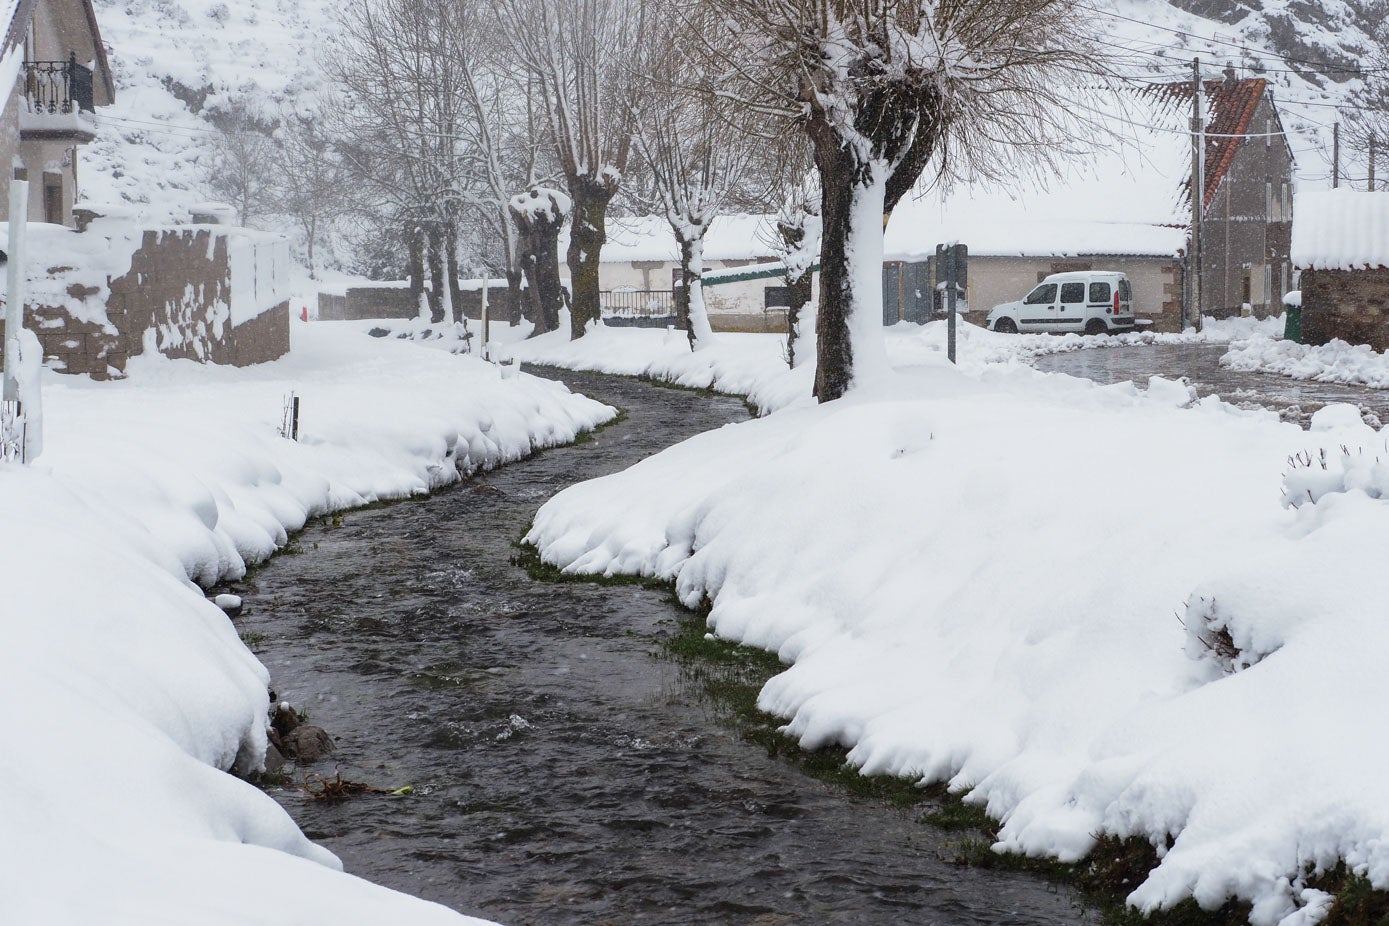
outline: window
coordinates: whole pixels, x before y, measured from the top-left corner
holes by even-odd
[[[1130,302],[1132,299],[1131,288],[1128,280],[1125,276],[1118,281],[1118,286],[1120,297],[1123,302]]]
[[[764,290],[764,311],[776,308],[788,308],[790,304],[789,287],[785,286],[766,286]]]
[[[1062,284],[1060,291],[1060,302],[1067,304],[1072,304],[1083,303],[1085,300],[1085,284],[1082,282],[1071,282]]]
[[[1044,305],[1051,304],[1055,301],[1058,285],[1053,283],[1040,285],[1029,294],[1024,300],[1024,304],[1031,305]]]
[[[1106,282],[1092,282],[1089,287],[1089,302],[1097,304],[1108,304],[1111,299],[1111,291],[1110,284]]]

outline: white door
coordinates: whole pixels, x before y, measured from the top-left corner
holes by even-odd
[[[1041,283],[1023,299],[1019,315],[1020,332],[1049,330],[1056,324],[1058,285],[1054,283]]]
[[[1055,332],[1083,331],[1086,318],[1086,285],[1084,281],[1063,282],[1059,289]]]

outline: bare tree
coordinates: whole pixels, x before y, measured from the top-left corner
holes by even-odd
[[[307,250],[307,263],[311,278],[317,279],[316,244],[326,225],[334,221],[348,209],[350,201],[346,193],[350,181],[347,168],[335,139],[329,134],[321,112],[334,106],[330,99],[320,99],[312,111],[287,111],[282,114],[276,138],[276,176],[273,184],[275,211],[292,219],[299,227],[304,237]]]
[[[756,149],[722,114],[723,103],[704,86],[703,63],[688,52],[688,32],[693,29],[712,34],[721,25],[703,9],[682,10],[677,0],[648,0],[653,21],[645,42],[632,56],[640,90],[633,95],[635,139],[649,182],[650,202],[672,228],[679,251],[680,281],[674,291],[677,317],[687,332],[692,351],[709,345],[713,338],[702,290],[704,238],[714,220],[722,211],[764,201],[767,190],[756,182],[751,168]]]
[[[211,112],[209,118],[218,131],[214,141],[214,160],[208,186],[218,198],[229,201],[237,208],[239,224],[248,225],[266,212],[275,173],[275,153],[272,137],[274,122],[263,115],[254,103],[244,98],[235,98],[227,107]]]
[[[412,284],[420,291],[425,273],[431,279],[427,299],[433,320],[457,320],[459,220],[467,201],[463,191],[463,128],[467,120],[464,65],[468,55],[470,5],[446,0],[346,0],[333,58],[333,74],[343,90],[342,122],[355,143],[345,149],[357,175],[372,186],[383,207],[405,226],[411,256]]]
[[[888,367],[881,326],[881,270],[884,226],[893,208],[934,163],[933,178],[948,179],[953,169],[972,172],[997,170],[999,155],[1025,148],[1044,153],[1065,138],[1066,113],[1061,96],[1074,74],[1095,70],[1071,0],[709,0],[725,19],[727,31],[705,43],[712,57],[723,62],[725,95],[747,108],[801,127],[810,143],[821,186],[823,232],[817,336],[816,397],[829,402]]]
[[[639,45],[646,30],[646,6],[638,0],[500,0],[497,7],[511,47],[530,76],[542,103],[548,132],[573,205],[567,260],[571,281],[571,335],[577,339],[600,314],[599,268],[608,206],[620,188],[632,149],[633,129],[630,100],[633,71],[625,61]]]

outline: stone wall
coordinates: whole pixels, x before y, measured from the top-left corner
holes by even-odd
[[[143,231],[132,245],[111,237],[110,248],[125,247],[129,265],[119,275],[93,276],[83,262],[94,259],[93,249],[80,256],[55,255],[62,263],[36,271],[47,276],[42,287],[31,284],[25,323],[37,333],[47,362],[56,369],[103,379],[123,376],[128,359],[151,348],[172,358],[244,366],[276,359],[289,351],[289,306],[283,291],[282,240],[242,230],[192,226]],[[258,312],[241,297],[233,300],[233,281],[256,292],[252,300],[269,305]],[[239,318],[233,316],[233,302],[241,306]],[[110,260],[114,253],[102,253],[100,258]]]
[[[419,313],[417,297],[412,294],[408,286],[392,286],[355,287],[347,289],[343,317],[347,320],[380,319],[400,319],[415,318]]]
[[[1309,344],[1323,344],[1338,338],[1353,344],[1365,344],[1377,351],[1389,351],[1389,269],[1381,268],[1372,270],[1303,270],[1301,278],[1303,341]]]

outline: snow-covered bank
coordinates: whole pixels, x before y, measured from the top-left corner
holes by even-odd
[[[219,769],[257,764],[266,746],[267,672],[242,644],[232,624],[192,583],[242,575],[246,562],[266,557],[317,512],[422,492],[456,479],[459,470],[495,465],[572,438],[614,414],[602,405],[532,376],[502,379],[493,366],[408,344],[369,339],[343,326],[294,324],[292,354],[275,363],[240,371],[144,357],[132,361],[129,380],[103,384],[58,375],[45,380],[46,450],[32,467],[0,467],[0,630],[0,695],[9,716],[0,776],[0,920],[8,924],[169,923],[462,923],[468,918],[339,873],[336,858],[308,841],[272,799]],[[292,388],[301,396],[301,440],[277,436],[284,397]]]
[[[1375,351],[1367,345],[1353,345],[1338,339],[1324,345],[1307,345],[1285,340],[1254,339],[1234,346],[1221,359],[1221,365],[1237,371],[1272,373],[1296,379],[1369,386],[1375,388],[1389,388],[1389,355]]]
[[[764,413],[799,404],[809,404],[814,369],[806,366],[790,373],[785,362],[784,335],[723,333],[716,335],[712,345],[692,353],[682,331],[600,326],[578,341],[569,340],[567,329],[522,341],[528,329],[495,326],[493,336],[506,355],[524,361],[569,369],[648,377],[685,386],[745,396]],[[1269,320],[1205,318],[1203,331],[1178,334],[1135,333],[1119,335],[1000,334],[965,322],[959,324],[957,357],[962,369],[977,372],[990,365],[1027,362],[1036,356],[1080,350],[1140,346],[1148,344],[1226,342],[1250,337],[1282,335],[1283,320],[1281,316]],[[938,320],[923,325],[900,323],[885,330],[889,359],[896,368],[933,362],[946,355],[947,322]]]
[[[1279,504],[1284,490],[1297,494],[1305,475],[1282,480],[1292,452],[1383,443],[1350,409],[1334,406],[1316,414],[1311,432],[1210,399],[1193,404],[1187,387],[1164,380],[1106,387],[1013,364],[957,369],[927,358],[879,390],[826,406],[796,408],[701,435],[620,473],[567,489],[542,508],[529,537],[547,561],[575,573],[642,573],[674,579],[683,602],[711,604],[710,623],[719,636],[776,651],[789,666],[762,690],[760,706],[784,718],[806,748],[839,742],[864,771],[951,782],[1002,821],[1000,849],[1075,859],[1102,833],[1151,839],[1163,861],[1130,899],[1147,911],[1191,896],[1210,907],[1233,895],[1254,901],[1253,923],[1315,923],[1328,901],[1306,879],[1342,859],[1389,888],[1389,787],[1382,773],[1389,751],[1365,731],[1357,707],[1389,699],[1378,553],[1389,540],[1389,508],[1349,482],[1297,510]]]

